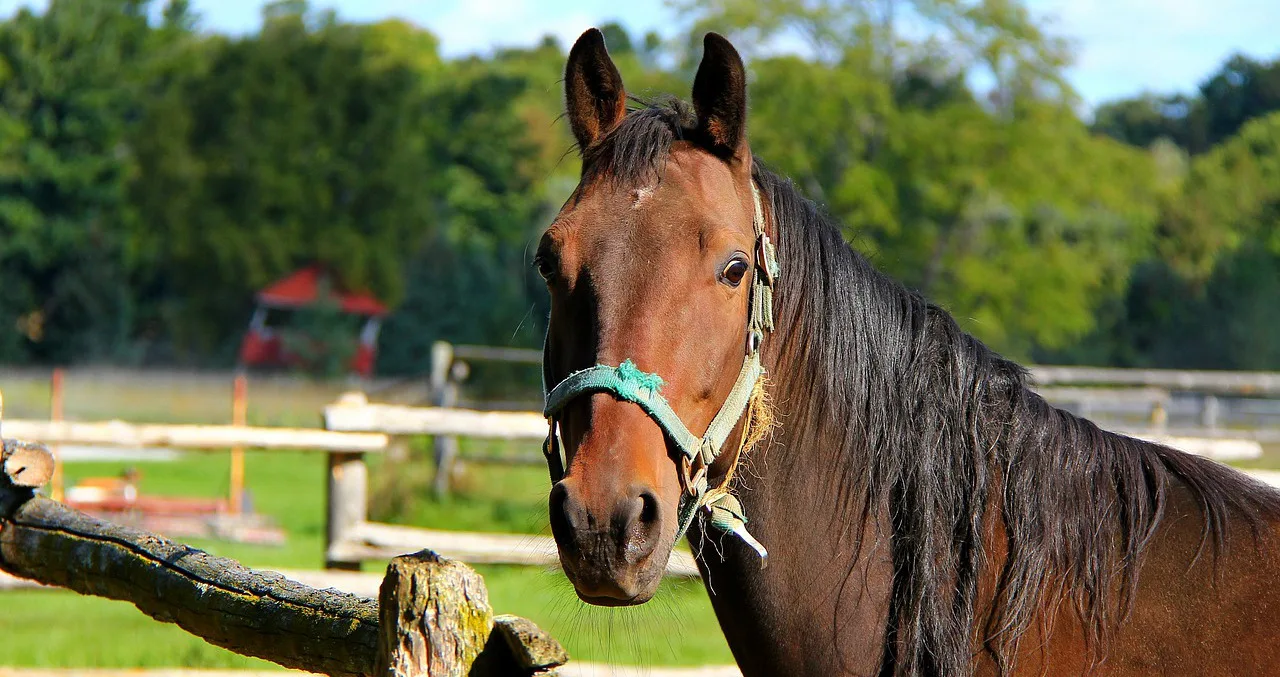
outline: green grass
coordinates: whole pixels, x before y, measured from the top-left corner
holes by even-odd
[[[494,610],[500,613],[512,613],[532,619],[562,642],[575,660],[629,664],[666,665],[722,664],[733,662],[699,581],[668,581],[653,602],[631,609],[604,609],[580,603],[561,574],[525,567],[481,566],[476,569],[484,576]],[[16,667],[85,668],[173,667],[261,669],[272,665],[211,646],[174,626],[150,619],[127,603],[83,596],[66,591],[29,590],[0,593],[0,604],[6,611],[0,618],[0,635],[6,640],[0,664]]]
[[[273,664],[235,654],[208,644],[173,625],[159,622],[147,617],[127,603],[82,596],[62,591],[29,590],[0,593],[0,603],[6,611],[0,618],[0,632],[7,638],[0,662],[11,667],[77,668],[133,668],[184,667],[262,669]]]
[[[531,619],[557,637],[576,660],[636,664],[690,665],[733,662],[700,581],[667,581],[654,601],[632,609],[602,609],[581,604],[561,573],[532,567],[480,566],[496,613],[514,613]],[[0,663],[11,666],[56,668],[105,667],[262,668],[268,664],[215,648],[171,625],[149,619],[127,603],[84,597],[66,591],[0,592],[0,633],[9,648],[0,653]],[[458,489],[450,499],[435,502],[426,489],[431,472],[422,461],[387,466],[375,460],[371,463],[373,503],[378,504],[379,488],[400,495],[397,522],[437,528],[526,533],[545,533],[547,478],[542,468],[468,465],[458,476]],[[258,511],[274,517],[290,536],[285,546],[260,546],[188,539],[193,546],[258,567],[313,569],[322,566],[325,465],[323,454],[307,453],[250,452],[246,454],[246,483]],[[141,470],[140,490],[148,494],[214,497],[225,495],[228,483],[226,454],[190,454],[175,462],[78,462],[66,464],[68,486],[83,477],[118,475],[126,466]],[[364,569],[379,572],[386,563],[369,562]],[[464,454],[477,452],[477,447],[464,446]]]

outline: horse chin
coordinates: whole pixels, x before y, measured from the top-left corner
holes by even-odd
[[[566,575],[572,583],[579,599],[588,604],[604,607],[636,606],[647,602],[655,596],[665,572],[665,558],[661,561],[652,561],[637,565],[612,566],[608,564],[598,567],[584,560],[572,564],[561,557]]]

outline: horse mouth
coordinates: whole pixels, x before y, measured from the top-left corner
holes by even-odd
[[[643,604],[651,599],[653,595],[652,593],[635,595],[623,598],[603,595],[587,595],[581,592],[577,592],[579,599],[586,603],[594,606],[607,607],[624,607],[635,606]]]

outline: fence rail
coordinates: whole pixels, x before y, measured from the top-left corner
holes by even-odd
[[[50,445],[71,444],[106,446],[182,448],[200,450],[221,450],[239,446],[266,450],[306,450],[323,449],[341,452],[376,453],[384,451],[388,446],[389,436],[382,433],[333,432],[328,430],[222,425],[141,424],[120,421],[85,422],[23,420],[9,420],[4,423],[5,432],[14,437]]]
[[[398,405],[368,403],[361,394],[349,394],[337,403],[325,408],[323,414],[326,429],[347,434],[357,434],[362,431],[374,431],[388,435],[463,436],[481,438],[522,440],[539,440],[547,436],[548,428],[547,420],[538,413],[482,411],[440,407],[414,407]]]
[[[1193,392],[1250,396],[1280,396],[1280,372],[1252,372],[1189,370],[1134,369],[1081,367],[1036,366],[1030,368],[1033,382],[1039,386],[1076,385],[1141,386]]]

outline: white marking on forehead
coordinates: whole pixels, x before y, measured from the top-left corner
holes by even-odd
[[[632,191],[633,202],[632,209],[639,209],[646,200],[651,197],[655,190],[655,186],[651,185],[645,187],[639,188]]]

